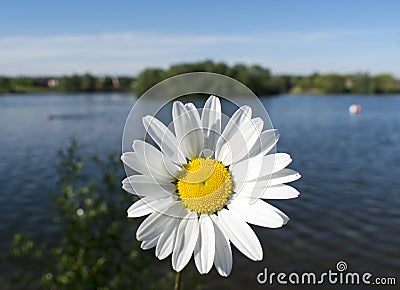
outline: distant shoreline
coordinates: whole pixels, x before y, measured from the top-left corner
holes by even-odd
[[[45,90],[28,90],[24,91],[18,91],[0,92],[0,97],[7,95],[37,95],[41,94],[52,95],[63,95],[68,94],[72,95],[81,94],[92,94],[105,93],[110,94],[115,93],[130,94],[134,94],[133,90],[129,91],[124,90],[104,91],[77,91],[69,92],[65,91]]]
[[[52,95],[56,96],[65,95],[69,95],[72,97],[83,94],[86,95],[107,94],[106,95],[110,94],[136,95],[133,91],[95,91],[89,92],[85,91],[67,92],[54,91],[46,90],[41,91],[36,91],[32,92],[28,91],[24,92],[14,92],[0,93],[0,98],[8,96],[25,96],[46,95],[50,96]],[[326,93],[311,91],[303,91],[301,92],[289,92],[276,94],[262,95],[256,95],[259,97],[278,97],[287,95],[300,96],[314,96],[316,97],[335,96],[339,97],[344,96],[354,96],[361,97],[378,96],[383,97],[400,96],[400,93],[346,93]]]
[[[234,79],[244,84],[257,95],[264,96],[285,94],[289,93],[294,94],[324,95],[328,94],[341,95],[350,95],[354,94],[363,95],[367,94],[371,95],[400,94],[400,81],[389,74],[370,75],[366,73],[344,74],[323,74],[315,73],[307,76],[289,75],[273,75],[268,68],[257,65],[246,65],[242,64],[228,65],[224,63],[215,63],[211,61],[204,61],[195,63],[183,63],[170,66],[168,69],[156,68],[145,69],[135,77],[129,76],[94,76],[88,73],[81,75],[76,74],[59,77],[10,77],[0,76],[0,95],[6,93],[10,94],[61,93],[119,92],[134,93],[139,96],[158,83],[171,77],[187,73],[200,72],[218,73]]]

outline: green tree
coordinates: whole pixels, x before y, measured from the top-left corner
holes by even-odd
[[[371,77],[366,73],[362,73],[364,74],[357,74],[352,76],[352,87],[350,91],[351,93],[360,94],[371,94],[375,92],[374,83]]]
[[[91,75],[87,73],[81,77],[80,84],[80,90],[86,92],[91,92],[95,91],[96,87],[96,79]]]
[[[35,79],[26,77],[21,77],[19,78],[13,78],[11,81],[11,86],[14,87],[32,87],[36,85]]]
[[[106,76],[97,79],[96,88],[97,91],[111,91],[114,89],[113,84],[111,77]]]
[[[306,77],[300,76],[298,76],[294,78],[294,81],[295,87],[300,89],[300,91],[306,91],[311,89],[314,88],[313,81],[313,80],[312,76]]]
[[[212,72],[227,75],[241,82],[246,85],[257,94],[260,95],[277,94],[288,91],[290,85],[289,78],[281,77],[272,77],[272,76],[269,70],[258,65],[248,66],[241,64],[237,64],[231,67],[223,63],[214,63],[208,60],[203,62],[193,63],[184,63],[173,65],[168,70],[156,69],[147,69],[143,71],[138,75],[134,89],[135,93],[140,96],[147,90],[159,82],[167,78],[181,74],[193,72]],[[174,92],[167,92],[170,94]],[[183,86],[188,84],[182,84]]]
[[[327,74],[323,75],[319,75],[314,77],[313,82],[312,82],[314,87],[321,90],[321,91],[325,93],[336,94],[340,94],[345,92],[345,81],[343,77],[339,75],[335,74]]]
[[[119,77],[120,86],[121,90],[127,91],[132,90],[134,83],[134,79],[131,77],[121,76],[123,77]]]
[[[398,93],[400,90],[400,82],[397,80],[392,76],[388,74],[381,74],[373,77],[374,86],[375,90],[374,92],[379,94],[384,93],[389,93],[387,94],[394,93]]]
[[[59,79],[59,87],[60,91],[65,92],[77,92],[80,90],[81,86],[81,78],[77,75],[73,75],[71,76],[64,76]]]
[[[0,76],[0,93],[6,93],[11,91],[11,89],[10,80],[6,77],[4,77]]]
[[[140,73],[137,77],[134,88],[136,95],[140,96],[144,93],[150,88],[159,82],[167,78],[166,73],[161,69],[146,69]]]

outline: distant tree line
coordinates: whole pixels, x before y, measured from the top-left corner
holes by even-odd
[[[125,76],[113,77],[110,76],[96,77],[90,74],[79,75],[75,74],[74,75],[58,77],[13,77],[15,78],[0,76],[0,93],[23,93],[46,92],[97,92],[126,91],[132,91],[134,83],[134,78]]]
[[[185,73],[196,72],[210,72],[222,74],[233,78],[248,86],[256,95],[267,95],[284,93],[289,92],[291,85],[291,76],[273,76],[269,69],[256,65],[249,66],[242,64],[238,64],[230,66],[224,63],[215,63],[211,61],[203,61],[205,62],[191,63],[186,63],[173,65],[165,70],[158,68],[151,68],[143,70],[137,77],[135,83],[134,90],[137,95],[141,95],[151,87],[161,81],[173,76]]]
[[[140,96],[151,87],[161,81],[180,74],[192,72],[212,72],[222,74],[233,78],[248,86],[256,95],[272,95],[286,93],[342,94],[389,94],[400,93],[400,81],[389,74],[370,75],[366,73],[346,74],[320,74],[316,73],[306,76],[280,75],[272,75],[269,69],[256,65],[237,64],[230,66],[224,63],[208,61],[193,63],[185,63],[173,65],[167,69],[155,68],[144,69],[137,77],[112,77],[108,76],[96,77],[90,74],[66,76],[57,78],[25,77],[9,78],[0,76],[0,93],[17,92],[88,92],[131,91]]]
[[[391,75],[389,74],[381,74],[372,76],[365,73],[361,73],[357,74],[348,74],[344,75],[334,74],[314,74],[305,77],[303,76],[294,77],[294,86],[291,92],[300,93],[304,92],[309,93],[338,94],[343,94],[347,93],[352,94],[389,94],[400,93],[400,81]]]
[[[214,63],[210,61],[195,63],[186,63],[174,65],[165,70],[157,68],[150,68],[143,71],[137,76],[134,89],[136,94],[140,95],[154,85],[163,80],[176,75],[184,73],[201,71],[219,73],[233,78],[247,85],[252,91],[258,95],[265,95],[289,93],[342,94],[387,94],[400,93],[400,81],[389,74],[383,74],[371,76],[365,73],[351,74],[342,75],[336,74],[314,74],[307,76],[273,75],[269,70],[258,65],[253,65],[249,66],[242,64],[238,64],[231,66],[221,63]]]

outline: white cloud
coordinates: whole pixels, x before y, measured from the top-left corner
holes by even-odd
[[[236,62],[255,63],[260,63],[278,72],[297,73],[307,73],[316,69],[334,71],[353,70],[375,70],[370,65],[375,64],[361,57],[352,58],[352,54],[359,55],[350,48],[356,49],[367,40],[375,35],[379,34],[378,31],[352,30],[326,30],[322,31],[297,32],[287,31],[270,31],[260,33],[237,35],[167,35],[158,33],[128,32],[85,35],[25,36],[0,37],[0,74],[11,75],[27,74],[34,75],[64,74],[89,72],[97,74],[136,74],[145,67],[154,66],[164,67],[176,62],[191,61],[210,59],[232,63]],[[386,66],[380,62],[379,69],[394,68],[390,63]],[[347,50],[350,55],[343,56],[342,50]]]

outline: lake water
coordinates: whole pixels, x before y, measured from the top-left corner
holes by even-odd
[[[272,202],[288,214],[292,220],[282,229],[266,229],[256,228],[264,249],[264,260],[256,263],[246,259],[236,250],[234,256],[234,268],[230,279],[219,278],[213,269],[211,286],[216,289],[221,286],[239,289],[256,285],[256,275],[267,267],[270,272],[323,272],[336,269],[336,262],[344,260],[350,271],[369,272],[382,277],[395,276],[400,283],[400,182],[400,96],[285,96],[261,99],[270,115],[275,128],[280,130],[281,136],[277,151],[290,153],[294,161],[290,167],[302,172],[302,179],[292,184],[302,193],[299,199]],[[45,240],[58,231],[53,224],[53,201],[49,192],[55,188],[56,177],[55,169],[58,162],[57,151],[66,147],[70,137],[74,137],[85,146],[84,153],[106,156],[113,151],[120,151],[124,122],[135,100],[133,96],[116,94],[95,94],[91,95],[16,95],[0,97],[0,251],[0,259],[4,258],[12,237],[17,232],[29,233],[35,238]],[[360,103],[363,109],[361,115],[350,115],[347,109],[351,103]]]

